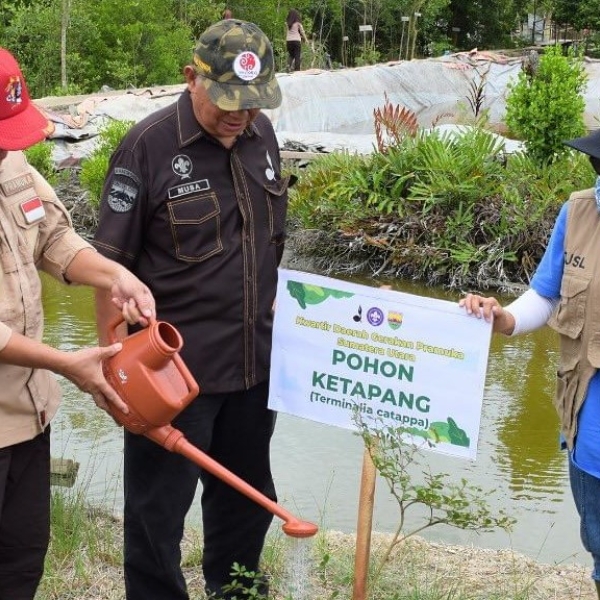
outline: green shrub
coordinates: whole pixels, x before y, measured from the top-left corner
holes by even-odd
[[[55,185],[58,179],[58,174],[52,159],[52,152],[54,144],[52,142],[42,141],[30,147],[25,150],[25,155],[29,164],[35,168],[51,185]]]
[[[355,62],[357,67],[358,66],[375,65],[381,61],[381,53],[373,47],[363,47],[362,49],[356,57]]]
[[[563,56],[561,46],[549,47],[539,59],[539,64],[531,60],[520,73],[515,84],[509,83],[506,105],[506,123],[512,135],[524,141],[528,152],[537,162],[553,162],[565,152],[564,140],[578,137],[585,132],[583,116],[585,108],[585,102],[582,93],[587,78],[581,56],[571,49]]]
[[[412,169],[416,175],[408,193],[409,202],[425,214],[437,209],[455,209],[461,204],[470,207],[483,197],[488,197],[497,193],[502,174],[502,163],[497,157],[501,155],[503,148],[502,143],[491,133],[479,128],[465,129],[463,133],[439,135],[434,132],[421,137],[415,146]]]
[[[372,194],[370,181],[373,176],[377,178],[378,174],[373,172],[373,158],[345,152],[337,152],[323,155],[309,164],[305,172],[291,191],[290,202],[290,216],[305,228],[322,228],[326,229],[335,223],[340,229],[348,222],[356,222],[365,211],[366,199]]]
[[[498,137],[480,128],[465,128],[460,135],[432,133],[405,138],[397,145],[367,157],[343,153],[326,155],[311,162],[292,191],[290,202],[290,217],[299,221],[304,229],[321,231],[319,237],[311,237],[305,249],[325,271],[355,271],[354,264],[378,274],[406,277],[454,288],[502,286],[514,283],[527,283],[542,253],[559,208],[573,190],[588,188],[594,183],[594,173],[586,156],[577,152],[562,153],[553,163],[536,161],[529,153],[506,154]]]
[[[88,158],[84,159],[81,165],[80,182],[83,188],[89,191],[90,201],[94,206],[98,206],[100,200],[105,179],[107,174],[110,158],[112,154],[134,123],[133,121],[111,121],[107,125],[100,129],[98,137],[99,139],[98,143]]]

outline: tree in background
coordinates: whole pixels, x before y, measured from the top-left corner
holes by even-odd
[[[584,29],[600,29],[600,15],[599,6],[597,0],[552,0],[553,18],[556,22],[565,25],[570,25],[577,31],[581,31]]]
[[[526,0],[475,0],[471,2],[465,2],[461,0],[451,0],[446,15],[448,26],[459,29],[455,32],[456,46],[465,49],[479,48],[477,49],[507,48],[514,47],[512,35],[520,23],[523,13],[527,13],[525,6]]]
[[[282,72],[285,66],[285,16],[292,6],[301,12],[305,29],[312,43],[304,47],[306,66],[325,67],[323,56],[330,55],[335,67],[428,56],[439,56],[446,50],[488,50],[513,47],[527,42],[514,38],[514,33],[532,11],[542,10],[565,29],[577,30],[590,46],[600,27],[600,13],[597,9],[598,0],[413,0],[238,0],[80,0],[0,0],[0,42],[17,56],[25,74],[32,94],[38,97],[55,94],[97,92],[103,85],[119,88],[181,83],[181,68],[189,61],[195,40],[206,27],[220,19],[226,7],[232,10],[234,17],[257,23],[272,41],[277,65]],[[372,25],[373,31],[365,34],[358,27]],[[63,57],[61,74],[61,40]]]
[[[70,0],[69,19],[66,35],[66,69],[67,89],[61,89],[61,26],[63,15],[63,0],[48,0],[35,3],[35,7],[22,3],[17,6],[9,24],[2,32],[2,43],[18,57],[26,74],[32,95],[40,97],[62,93],[84,93],[95,92],[105,85],[115,89],[155,84],[161,85],[182,82],[181,67],[190,60],[194,38],[191,25],[178,20],[171,3],[160,0],[146,0],[142,3],[135,0]]]
[[[4,30],[11,22],[16,12],[24,6],[31,6],[36,0],[3,0],[0,4],[0,34],[2,34]],[[4,39],[2,35],[0,39]]]
[[[527,153],[539,164],[554,162],[569,150],[564,146],[564,140],[575,138],[585,133],[584,117],[585,101],[582,94],[587,78],[581,57],[571,49],[564,56],[560,46],[550,46],[540,58],[537,67],[533,71],[524,69],[519,74],[517,81],[513,85],[509,84],[506,105],[506,123],[512,135],[525,141]]]

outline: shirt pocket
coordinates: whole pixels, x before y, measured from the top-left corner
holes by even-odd
[[[282,244],[285,239],[287,204],[288,196],[287,194],[290,183],[291,175],[278,180],[265,186],[271,238],[271,243],[278,245]]]
[[[585,320],[585,313],[588,290],[590,279],[568,274],[565,274],[561,283],[560,300],[558,305],[549,321],[549,325],[559,333],[573,340],[578,339],[581,335]]]
[[[20,309],[17,300],[21,294],[19,282],[19,277],[16,257],[9,248],[0,242],[0,263],[2,270],[0,274],[0,321],[11,325],[18,317],[20,313]]]
[[[0,264],[2,271],[0,275],[0,321],[10,324],[22,323],[24,311],[23,298],[24,293],[33,294],[39,285],[38,277],[33,250],[33,246],[38,237],[39,223],[27,223],[24,216],[17,206],[9,208],[16,227],[9,223],[4,226],[9,232],[10,244],[6,237],[0,240]],[[25,288],[22,280],[26,280]]]
[[[175,200],[167,203],[174,246],[177,258],[184,261],[193,262],[201,262],[222,251],[223,247],[221,236],[220,217],[220,209],[216,195],[212,193],[179,200]]]

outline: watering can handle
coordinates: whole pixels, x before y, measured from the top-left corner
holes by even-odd
[[[182,359],[179,355],[179,353],[175,353],[172,357],[173,362],[180,373],[188,389],[188,392],[181,402],[182,405],[185,406],[200,394],[199,386],[195,379]]]
[[[116,331],[119,326],[125,322],[125,320],[121,313],[113,319],[110,323],[108,327],[108,338],[109,344],[113,344],[121,341],[117,336]],[[152,316],[148,318],[149,326],[156,322],[156,316]]]

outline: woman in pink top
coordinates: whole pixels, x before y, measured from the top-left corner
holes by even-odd
[[[286,44],[288,55],[288,71],[291,72],[296,70],[300,70],[301,60],[301,46],[302,40],[308,43],[301,21],[301,16],[297,10],[291,9],[288,14],[286,19],[287,27]]]

